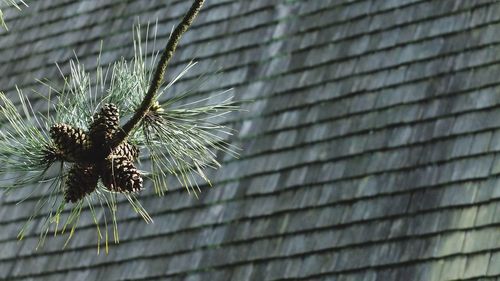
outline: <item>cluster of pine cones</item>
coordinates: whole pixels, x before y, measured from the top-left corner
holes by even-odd
[[[52,150],[47,151],[52,155],[58,155],[58,160],[74,163],[67,174],[66,179],[66,189],[64,195],[66,202],[76,202],[93,192],[97,187],[99,177],[104,185],[109,191],[125,193],[141,191],[143,187],[143,180],[133,162],[137,160],[139,153],[138,148],[132,144],[125,141],[112,150],[112,141],[119,129],[119,109],[113,104],[105,104],[98,113],[94,114],[94,119],[87,132],[66,124],[55,124],[50,129],[50,134],[55,146]]]

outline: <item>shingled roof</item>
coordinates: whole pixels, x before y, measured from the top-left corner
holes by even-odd
[[[34,251],[38,237],[35,230],[19,243],[16,235],[37,200],[31,199],[15,204],[26,195],[22,191],[0,198],[0,280],[402,280],[496,280],[500,275],[500,198],[500,87],[500,2],[495,0],[464,0],[442,1],[420,0],[208,0],[193,28],[185,35],[170,69],[169,78],[194,58],[201,63],[173,88],[173,92],[188,87],[200,73],[222,71],[217,78],[198,93],[202,97],[232,87],[237,100],[253,100],[243,106],[248,111],[230,116],[228,125],[240,131],[229,140],[243,149],[239,160],[224,156],[222,169],[209,173],[215,187],[205,187],[199,199],[189,196],[181,186],[175,186],[161,199],[148,190],[140,198],[156,222],[148,226],[127,207],[119,213],[120,244],[112,246],[109,254],[96,256],[96,232],[87,209],[72,242],[63,250],[64,237],[49,238],[44,248]],[[142,23],[159,21],[158,46],[165,44],[169,32],[191,3],[185,0],[86,0],[27,1],[30,6],[21,12],[11,9],[4,10],[10,31],[0,33],[0,89],[12,95],[16,84],[23,89],[39,88],[36,78],[60,79],[54,61],[65,71],[74,51],[86,66],[93,68],[103,39],[102,62],[108,63],[133,54],[131,32],[134,20]]]

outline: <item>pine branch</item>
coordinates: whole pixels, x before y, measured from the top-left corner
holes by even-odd
[[[99,56],[94,78],[78,60],[70,63],[71,74],[64,78],[64,86],[52,88],[49,81],[39,81],[49,87],[46,116],[35,112],[27,97],[18,90],[21,105],[19,110],[5,95],[0,93],[0,119],[5,119],[7,124],[0,133],[0,174],[4,179],[0,181],[0,189],[13,190],[33,183],[48,186],[38,201],[31,216],[18,234],[21,240],[27,233],[28,226],[43,216],[38,247],[42,245],[48,234],[53,231],[54,235],[68,233],[68,241],[74,234],[84,206],[88,204],[98,235],[98,246],[104,239],[107,253],[108,241],[108,223],[112,230],[115,243],[119,243],[117,223],[117,193],[124,195],[132,207],[147,223],[153,220],[134,195],[143,188],[143,176],[151,178],[156,192],[162,196],[166,190],[171,175],[197,197],[202,181],[212,185],[204,171],[209,168],[217,168],[221,166],[217,159],[219,151],[237,156],[236,148],[226,141],[232,130],[220,123],[222,116],[240,109],[230,96],[211,105],[214,95],[176,106],[179,100],[189,96],[195,88],[201,87],[207,80],[202,75],[196,84],[184,92],[169,97],[160,104],[157,100],[196,63],[190,63],[167,85],[163,85],[164,74],[183,34],[188,30],[202,7],[204,0],[193,0],[192,6],[172,33],[160,57],[156,51],[151,54],[151,62],[146,65],[146,52],[141,51],[141,34],[138,27],[134,39],[135,57],[130,61],[122,60],[111,65],[107,70],[102,67]],[[150,172],[140,170],[139,147],[147,148],[150,162]],[[105,232],[101,232],[102,222],[96,215],[97,204],[108,210],[112,220],[107,221],[107,215],[103,216]],[[120,111],[126,116],[133,115],[124,126],[120,128]],[[58,169],[54,169],[55,177],[47,173],[54,163],[60,163]],[[57,93],[55,103],[51,99],[51,91]],[[112,79],[106,79],[109,70]],[[230,90],[219,93],[224,96]],[[6,173],[15,174],[5,178]],[[0,0],[13,2],[22,0]],[[72,203],[68,212],[67,206]]]
[[[189,28],[198,14],[205,0],[195,0],[191,7],[180,23],[174,30],[164,50],[156,69],[148,91],[141,104],[129,121],[123,126],[122,130],[118,133],[113,142],[113,147],[116,147],[125,140],[132,131],[144,118],[153,104],[156,96],[162,84],[165,72],[167,68],[168,64],[172,57],[182,36]]]

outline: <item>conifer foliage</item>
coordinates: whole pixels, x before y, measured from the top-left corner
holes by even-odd
[[[93,216],[97,231],[98,246],[104,238],[107,251],[108,239],[108,224],[112,224],[113,241],[119,242],[116,217],[118,196],[122,196],[146,222],[152,222],[151,218],[138,200],[138,193],[144,189],[144,183],[150,178],[157,195],[163,195],[168,188],[167,178],[172,176],[191,193],[197,194],[200,190],[198,185],[201,181],[210,182],[204,171],[207,168],[216,168],[220,166],[215,156],[218,150],[235,155],[235,149],[225,141],[231,130],[220,123],[221,117],[240,108],[229,96],[214,104],[208,104],[209,98],[199,99],[180,106],[180,99],[198,96],[193,90],[180,93],[170,93],[171,86],[191,69],[197,63],[190,63],[168,84],[163,84],[164,73],[182,35],[187,30],[202,7],[204,0],[194,0],[191,7],[180,23],[172,32],[163,53],[153,51],[148,63],[139,27],[134,30],[134,58],[128,61],[123,59],[106,67],[99,64],[93,76],[77,61],[71,61],[70,66],[71,71],[62,88],[53,86],[50,82],[44,82],[55,95],[47,97],[49,112],[44,115],[35,113],[27,97],[18,89],[19,104],[15,105],[6,95],[0,93],[0,117],[4,118],[6,124],[0,132],[0,174],[9,175],[2,186],[11,192],[23,187],[30,188],[39,184],[34,193],[40,197],[33,214],[18,234],[22,240],[34,219],[41,225],[39,245],[43,245],[48,232],[56,234],[70,231],[67,240],[73,236],[81,214],[84,209]],[[97,215],[97,206],[101,206],[103,211],[112,217]],[[149,164],[141,165],[140,159]],[[146,37],[150,37],[148,25]],[[218,95],[227,95],[227,90]],[[108,71],[112,76],[106,79]]]
[[[27,4],[22,0],[2,0],[0,3],[5,5],[6,6],[14,7],[15,8],[19,10],[21,9],[21,5],[27,6]],[[8,30],[8,28],[4,20],[4,15],[2,9],[0,9],[0,25],[6,30]]]

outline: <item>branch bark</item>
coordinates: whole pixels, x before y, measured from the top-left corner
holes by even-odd
[[[139,108],[137,108],[134,114],[128,122],[123,126],[121,131],[116,136],[112,146],[114,148],[116,147],[125,140],[133,129],[139,124],[149,111],[155,100],[155,98],[162,84],[163,80],[168,64],[172,57],[182,36],[189,28],[198,14],[205,0],[195,0],[194,2],[182,20],[172,33],[157,65],[154,75],[147,93]]]

